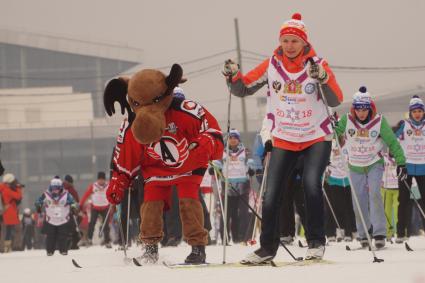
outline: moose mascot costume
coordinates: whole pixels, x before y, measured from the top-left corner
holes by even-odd
[[[120,103],[122,115],[127,109],[128,115],[121,127],[114,153],[112,178],[107,190],[107,198],[112,205],[120,203],[133,178],[141,171],[144,181],[144,201],[140,208],[141,224],[139,237],[144,247],[144,254],[135,259],[141,264],[158,262],[158,244],[163,236],[163,211],[170,208],[171,186],[176,186],[179,199],[179,206],[184,238],[193,249],[184,262],[191,264],[203,264],[206,258],[205,249],[208,237],[207,231],[203,227],[204,221],[202,207],[199,200],[199,187],[210,160],[222,158],[224,147],[222,133],[216,120],[204,107],[193,101],[173,94],[176,86],[182,82],[183,69],[174,63],[168,76],[157,70],[145,69],[138,72],[130,78],[119,78],[111,80],[107,85],[104,94],[104,105],[109,116],[115,113],[114,102]]]

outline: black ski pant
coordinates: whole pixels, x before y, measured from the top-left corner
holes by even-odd
[[[316,143],[301,151],[294,151],[286,150],[274,147],[272,151],[267,179],[267,187],[264,196],[262,210],[262,224],[260,240],[261,247],[265,249],[270,253],[275,254],[279,246],[279,212],[282,201],[282,195],[288,188],[288,182],[292,171],[298,158],[302,155],[304,156],[304,167],[302,181],[304,187],[304,191],[306,219],[306,237],[309,244],[325,244],[324,219],[324,208],[321,178],[328,164],[331,150],[331,142],[326,141]]]
[[[23,231],[23,236],[22,245],[23,249],[27,249],[29,250],[33,248],[34,236],[35,230],[33,225],[25,225]]]
[[[244,202],[248,203],[249,199],[249,192],[247,192],[237,196],[228,196],[227,219],[227,227],[228,235],[231,235],[231,239],[234,243],[238,243],[242,241],[246,241],[248,225],[249,223],[249,214],[247,205]],[[222,217],[220,223],[220,228],[222,240],[224,233],[224,227]],[[223,206],[224,204],[224,197],[223,199]]]
[[[17,225],[5,225],[5,240],[10,240],[11,242],[14,238],[16,233],[16,228],[15,226]]]
[[[79,232],[77,232],[77,226],[75,226],[79,223],[78,218],[79,217],[75,216],[76,221],[72,218],[75,217],[71,215],[71,219],[69,221],[69,231],[70,229],[69,238],[69,249],[78,249],[78,242],[80,241],[81,237]]]
[[[46,251],[49,253],[54,253],[54,252],[57,246],[58,248],[61,253],[69,251],[68,250],[68,244],[69,226],[69,222],[66,223],[58,226],[45,222],[44,227],[44,232],[46,235]]]
[[[351,190],[349,186],[344,187],[336,185],[329,185],[325,184],[325,191],[328,197],[338,222],[342,229],[344,229],[345,235],[351,237],[353,232],[357,232],[354,212],[353,207],[351,194]],[[337,225],[335,221],[334,217],[330,208],[327,201],[325,199],[326,231],[326,237],[336,236],[336,231]]]
[[[290,236],[295,237],[296,232],[295,229],[295,210],[300,217],[302,225],[305,226],[305,214],[304,195],[301,183],[301,179],[296,179],[295,172],[290,178],[287,190],[282,194],[282,203],[280,211],[280,237],[285,237]]]
[[[107,209],[101,210],[92,209],[91,211],[90,224],[89,222],[88,237],[91,241],[92,240],[95,226],[97,221],[98,217],[101,216],[103,220],[109,222],[109,219],[105,219],[108,211],[108,207]],[[109,223],[106,223],[103,232],[104,240],[104,244],[106,244],[110,242],[110,230]]]
[[[397,233],[397,237],[410,237],[412,231],[410,225],[412,218],[412,206],[414,201],[411,198],[412,195],[410,191],[412,185],[412,181],[413,177],[414,177],[418,185],[419,191],[422,197],[417,201],[425,212],[425,176],[418,176],[408,175],[406,180],[407,186],[404,181],[399,180],[399,197],[398,199],[399,203],[398,212]],[[421,217],[424,226],[425,228],[425,222],[422,216]]]

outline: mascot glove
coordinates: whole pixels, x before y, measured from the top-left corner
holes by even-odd
[[[214,138],[210,135],[206,133],[203,133],[200,135],[189,145],[190,155],[195,158],[200,163],[208,163],[208,162],[213,154],[215,146],[215,142]]]
[[[120,203],[122,200],[124,196],[124,192],[129,188],[130,182],[128,178],[125,175],[121,174],[116,177],[114,176],[109,183],[106,193],[107,198],[109,202],[110,203],[115,205]]]

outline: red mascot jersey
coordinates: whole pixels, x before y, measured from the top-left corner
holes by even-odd
[[[134,178],[141,169],[145,183],[155,182],[166,185],[176,183],[179,178],[192,176],[201,181],[208,164],[208,160],[221,159],[224,147],[222,133],[220,128],[216,120],[209,112],[196,102],[175,97],[172,102],[169,108],[165,113],[166,121],[166,129],[164,134],[158,142],[154,142],[148,145],[143,145],[137,142],[131,130],[131,125],[126,118],[123,123],[118,136],[113,159],[113,175],[116,176],[123,174],[130,179]],[[192,149],[192,143],[199,144],[197,148]]]

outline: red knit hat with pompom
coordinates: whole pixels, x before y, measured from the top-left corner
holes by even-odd
[[[303,41],[307,43],[308,42],[307,37],[307,31],[304,22],[300,19],[302,19],[301,14],[297,13],[296,13],[292,15],[292,19],[289,20],[285,22],[282,26],[280,30],[280,38],[284,35],[291,35],[296,36],[303,40]]]

